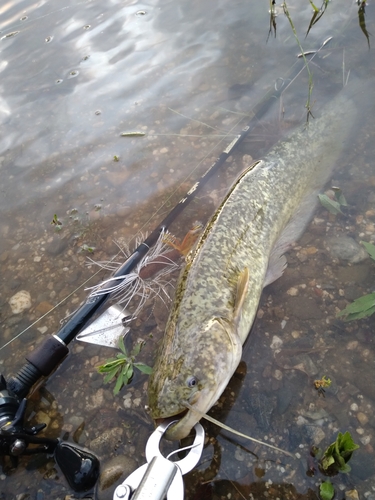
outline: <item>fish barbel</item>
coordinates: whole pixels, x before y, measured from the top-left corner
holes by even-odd
[[[318,192],[328,180],[358,115],[356,98],[364,93],[363,86],[348,84],[325,108],[319,117],[302,126],[287,139],[280,142],[261,160],[254,163],[239,176],[210,220],[186,260],[186,264],[180,275],[173,304],[148,387],[149,405],[152,418],[157,421],[178,415],[179,421],[168,430],[167,437],[171,439],[183,439],[202,416],[183,405],[186,401],[200,412],[206,413],[219,398],[240,362],[243,344],[248,336],[255,317],[262,289],[281,276],[286,265],[285,252],[302,233],[316,206]]]

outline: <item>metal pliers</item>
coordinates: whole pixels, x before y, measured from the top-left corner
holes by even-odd
[[[184,496],[184,486],[182,476],[193,469],[198,462],[201,456],[203,448],[205,435],[203,427],[198,423],[194,427],[196,434],[193,444],[187,447],[179,449],[171,453],[165,458],[161,453],[159,449],[160,442],[168,427],[177,421],[160,424],[151,435],[146,445],[145,452],[147,463],[141,466],[135,471],[120,485],[116,489],[114,493],[113,500],[161,500],[166,497],[169,500],[183,500]],[[168,458],[179,451],[191,449],[183,459],[174,462]]]

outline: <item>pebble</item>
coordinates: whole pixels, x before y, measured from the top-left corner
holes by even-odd
[[[349,350],[355,350],[358,346],[358,341],[351,341],[347,343],[346,349]]]
[[[352,238],[347,236],[341,236],[337,237],[327,238],[324,243],[327,249],[333,257],[353,263],[358,263],[368,258],[368,254],[364,248]]]
[[[107,454],[111,451],[113,451],[121,440],[123,435],[123,429],[119,427],[114,427],[114,428],[106,430],[103,432],[96,438],[92,440],[89,447],[91,451],[99,455],[103,455]]]
[[[57,236],[54,236],[52,240],[46,247],[46,251],[49,255],[54,256],[56,256],[60,254],[66,249],[68,245],[68,241]]]
[[[19,314],[25,310],[30,308],[31,306],[31,296],[29,292],[25,290],[21,290],[11,297],[8,302],[12,310],[13,315],[14,314]]]
[[[366,425],[368,422],[368,417],[362,412],[358,412],[356,416],[357,418],[357,419],[362,426]]]
[[[359,496],[357,490],[353,489],[355,490],[350,490],[345,492],[345,500],[359,500]]]
[[[361,443],[365,446],[370,443],[371,439],[371,436],[367,435],[368,436],[364,436],[360,438]]]
[[[280,348],[283,344],[283,343],[282,339],[275,335],[274,335],[272,339],[271,346],[270,344],[271,349],[275,350]]]
[[[98,500],[112,500],[115,487],[119,484],[135,470],[138,464],[135,459],[128,455],[119,455],[111,459],[103,465],[99,479],[99,485],[97,493]]]

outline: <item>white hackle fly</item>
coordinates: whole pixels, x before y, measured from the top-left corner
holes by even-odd
[[[122,305],[126,310],[134,298],[138,298],[138,304],[129,321],[135,319],[148,299],[158,296],[163,302],[170,300],[167,288],[172,282],[167,278],[180,267],[180,257],[176,261],[171,259],[168,254],[172,254],[173,250],[168,242],[171,234],[167,231],[162,231],[157,241],[146,256],[142,259],[131,273],[121,276],[109,278],[98,285],[86,289],[91,291],[90,296],[94,297],[110,293],[113,301]],[[94,264],[104,269],[115,272],[123,263],[111,261],[101,261],[97,262],[89,258],[91,264]],[[144,271],[146,267],[151,265],[157,268],[150,276],[142,277],[142,272],[147,275]],[[120,250],[127,259],[131,253],[128,248]],[[140,240],[136,242],[136,247],[140,244]]]

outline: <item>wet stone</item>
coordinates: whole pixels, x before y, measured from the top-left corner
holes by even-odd
[[[259,428],[266,432],[270,428],[271,422],[271,418],[273,411],[276,406],[276,402],[275,397],[267,395],[264,393],[254,391],[246,402],[246,409],[250,414],[254,416]]]
[[[92,440],[89,447],[91,451],[99,455],[103,454],[103,455],[115,449],[117,444],[121,441],[123,435],[123,431],[120,427],[116,427],[110,430],[106,430],[100,435],[96,438]]]
[[[347,236],[341,236],[339,237],[327,238],[324,243],[327,249],[332,256],[339,259],[348,261],[352,263],[358,263],[369,257],[365,249],[358,243],[354,239]]]
[[[49,255],[54,256],[56,256],[64,252],[65,250],[68,246],[68,241],[59,237],[55,236],[52,241],[52,242],[47,245],[46,247],[46,251]]]
[[[306,425],[305,428],[306,433],[309,437],[314,445],[316,446],[320,444],[325,438],[325,434],[321,427],[312,425]]]
[[[19,314],[23,312],[25,310],[30,308],[31,306],[31,297],[29,292],[25,290],[21,290],[10,298],[9,300],[9,304],[12,310],[13,315],[14,314]]]
[[[359,423],[363,426],[367,424],[369,419],[368,419],[367,415],[366,415],[362,412],[358,412],[356,416]]]
[[[344,290],[344,295],[345,299],[349,301],[353,301],[357,299],[363,295],[363,290],[359,287],[356,285],[348,285]]]
[[[138,465],[135,459],[127,455],[121,455],[113,458],[103,464],[99,480],[99,485],[97,493],[98,500],[112,500],[115,487],[123,481],[136,469]]]
[[[291,365],[295,368],[300,370],[304,372],[309,376],[315,376],[318,372],[318,370],[316,366],[311,359],[309,355],[305,354],[300,354],[295,356],[294,356],[291,361]]]
[[[286,302],[291,315],[303,320],[314,319],[321,319],[323,316],[323,312],[314,299],[308,297],[298,296],[288,296]]]
[[[355,476],[361,480],[365,480],[373,476],[375,468],[375,459],[374,455],[366,452],[360,448],[354,452],[350,461],[351,470],[350,475]]]

